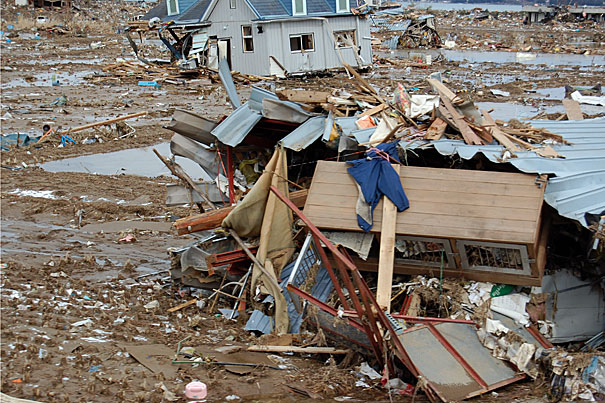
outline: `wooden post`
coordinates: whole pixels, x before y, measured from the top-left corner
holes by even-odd
[[[230,203],[232,206],[235,202],[234,189],[234,173],[233,164],[232,151],[232,147],[227,146],[227,165],[228,181],[229,197]]]
[[[158,157],[166,166],[170,170],[172,174],[181,179],[186,186],[192,189],[197,192],[200,196],[210,207],[214,209],[218,209],[218,207],[211,202],[209,198],[205,195],[204,191],[200,186],[195,183],[191,177],[189,177],[180,165],[173,161],[171,161],[164,157],[154,148],[153,151]]]
[[[383,207],[379,259],[377,289],[376,298],[379,305],[388,312],[390,312],[393,273],[396,230],[396,219],[397,209],[390,199],[385,196],[383,198]],[[400,169],[400,165],[392,165],[399,176]]]

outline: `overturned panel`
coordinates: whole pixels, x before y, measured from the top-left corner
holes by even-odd
[[[534,175],[525,174],[402,166],[400,172],[401,183],[410,203],[409,209],[397,214],[396,223],[397,244],[394,269],[395,273],[439,275],[461,277],[474,280],[526,285],[540,285],[545,263],[544,245],[546,234],[541,218],[544,188]],[[306,216],[321,229],[339,231],[361,231],[358,225],[356,213],[358,190],[353,178],[347,173],[348,163],[319,161],[310,187],[305,209]],[[382,224],[382,200],[374,211],[372,232],[380,233]],[[376,271],[377,256],[371,254],[367,261],[355,261],[361,270]]]
[[[217,126],[217,122],[211,120],[203,117],[191,112],[177,109],[174,113],[171,122],[163,127],[189,138],[208,145],[216,141],[216,139],[210,132]]]
[[[538,231],[544,188],[537,185],[535,176],[523,174],[416,167],[402,167],[400,175],[403,188],[410,202],[409,210],[397,214],[396,233],[403,235],[482,240],[487,242],[534,243],[538,240]],[[347,172],[348,164],[339,162],[319,161],[313,179],[305,206],[305,214],[320,228],[339,230],[359,231],[355,209],[358,193],[354,180]],[[372,232],[381,232],[382,212],[381,200],[374,212]]]
[[[423,325],[414,327],[401,334],[400,339],[412,362],[428,383],[430,388],[434,390],[443,401],[458,401],[484,393],[522,379],[524,375],[519,375],[509,366],[502,361],[492,356],[490,350],[483,346],[471,325],[456,323],[441,323],[433,325]]]

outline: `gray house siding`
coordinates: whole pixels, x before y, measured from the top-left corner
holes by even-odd
[[[229,38],[231,47],[231,66],[232,70],[258,75],[267,74],[269,63],[267,46],[268,36],[267,32],[263,28],[263,33],[258,33],[258,24],[252,21],[258,18],[250,9],[244,0],[235,0],[236,4],[236,8],[231,10],[229,0],[223,0],[217,2],[214,8],[210,10],[207,20],[213,22],[208,30],[209,36],[215,36],[219,39]],[[243,48],[242,25],[252,25],[252,31],[254,52],[244,52]]]
[[[369,21],[348,15],[340,17],[309,19],[298,21],[294,19],[264,23],[267,36],[268,56],[273,56],[291,73],[329,69],[343,67],[333,41],[332,32],[337,31],[356,30],[356,40],[358,45],[362,46],[362,56],[364,66],[372,65],[370,39],[363,39],[370,37]],[[290,35],[313,34],[314,38],[314,51],[306,52],[290,52]],[[349,48],[341,48],[340,51],[345,62],[353,66],[358,64],[354,54],[356,50]],[[255,73],[263,75],[269,74],[269,63],[268,58],[262,62],[262,73]]]

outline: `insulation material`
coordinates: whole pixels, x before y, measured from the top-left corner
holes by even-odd
[[[276,281],[282,269],[292,256],[294,252],[294,245],[291,229],[293,220],[291,210],[269,190],[270,186],[275,186],[288,198],[286,155],[284,148],[275,151],[265,170],[255,185],[242,201],[223,221],[222,226],[233,229],[242,237],[260,236],[260,242],[256,257],[273,276]],[[287,333],[289,324],[287,305],[280,288],[276,286],[273,281],[262,281],[262,271],[255,265],[252,275],[251,288],[253,295],[256,294],[257,285],[261,287],[261,293],[273,295],[275,302],[275,330],[277,334]]]

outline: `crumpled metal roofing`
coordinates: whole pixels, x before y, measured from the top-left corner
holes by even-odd
[[[471,159],[480,152],[493,163],[508,162],[522,172],[555,175],[549,179],[545,194],[545,201],[558,211],[559,215],[579,221],[583,226],[588,227],[585,214],[599,214],[605,211],[605,117],[578,121],[554,121],[538,120],[528,122],[537,128],[542,128],[561,136],[572,144],[568,145],[560,144],[552,145],[552,148],[566,158],[546,158],[529,151],[516,153],[517,157],[502,160],[503,146],[497,145],[478,146],[468,145],[460,140],[442,140],[430,142],[400,142],[400,147],[409,149],[433,147],[443,155],[458,155],[464,159]]]
[[[326,116],[317,116],[310,118],[305,122],[281,140],[280,143],[285,147],[293,150],[297,152],[306,148],[318,139],[318,138],[323,136],[326,124]]]
[[[262,115],[258,112],[251,109],[248,102],[246,102],[234,111],[222,122],[210,132],[222,143],[234,147],[241,143],[247,135],[261,119]]]

